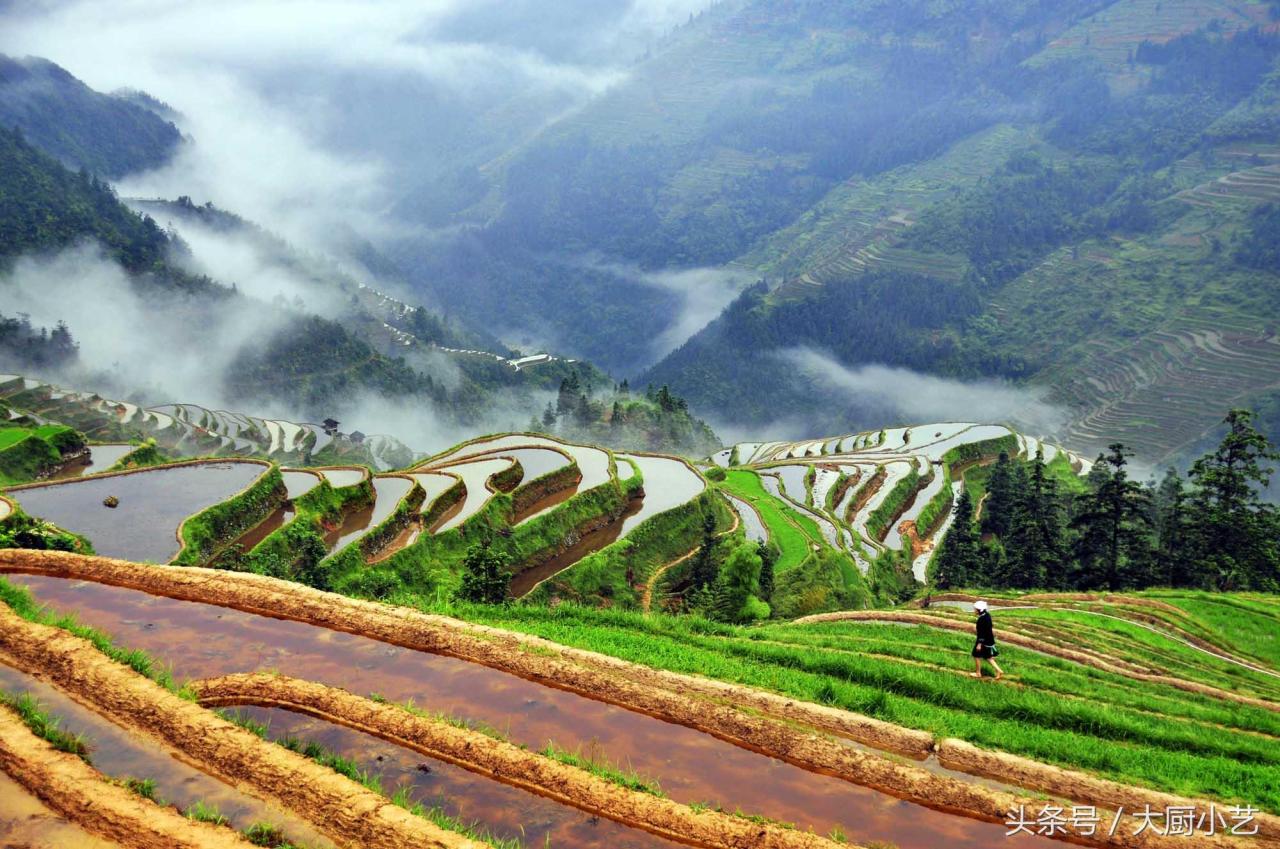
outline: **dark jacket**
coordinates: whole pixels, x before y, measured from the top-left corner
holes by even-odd
[[[989,611],[982,611],[977,620],[976,627],[977,640],[985,645],[995,645],[995,640],[993,626],[993,621]]]

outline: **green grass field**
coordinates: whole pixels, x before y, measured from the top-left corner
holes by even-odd
[[[1280,713],[1132,678],[1009,646],[1000,655],[1009,677],[1002,683],[970,679],[969,636],[921,626],[907,627],[876,623],[776,624],[750,628],[721,625],[690,617],[649,616],[563,605],[553,611],[539,608],[448,608],[448,612],[657,667],[756,686],[795,697],[840,707],[902,725],[1126,782],[1168,791],[1280,810]],[[1183,658],[1173,642],[1154,636],[1142,650],[1130,624],[1102,618],[1099,630],[1126,641],[1152,665]],[[1081,614],[1064,612],[1059,629]],[[1231,680],[1219,679],[1216,686],[1233,687]]]
[[[814,544],[821,542],[822,537],[817,525],[812,519],[788,508],[765,491],[758,476],[753,471],[737,469],[727,471],[725,481],[720,485],[728,492],[750,503],[756,508],[768,530],[771,540],[781,549],[781,555],[775,567],[779,574],[799,565],[808,557]]]

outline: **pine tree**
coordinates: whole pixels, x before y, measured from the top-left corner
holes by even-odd
[[[1157,541],[1156,559],[1158,576],[1171,587],[1193,586],[1199,584],[1197,572],[1193,567],[1193,558],[1188,550],[1190,531],[1187,505],[1188,495],[1182,479],[1176,469],[1170,467],[1152,494],[1152,522]]]
[[[970,585],[981,569],[979,536],[973,521],[973,509],[972,500],[967,488],[962,488],[954,510],[954,518],[950,529],[944,538],[934,562],[933,584],[940,590]]]
[[[1009,586],[1026,589],[1048,586],[1051,575],[1055,585],[1062,582],[1065,563],[1061,507],[1056,484],[1047,474],[1042,452],[1037,452],[1029,474],[1014,472],[1016,500],[1006,542],[1005,581]],[[1026,484],[1022,485],[1019,480],[1025,476]]]
[[[542,416],[542,423],[545,429],[549,432],[553,431],[557,420],[557,413],[550,400],[547,404]]]
[[[1268,440],[1252,425],[1252,413],[1236,408],[1225,419],[1228,431],[1215,451],[1195,462],[1189,475],[1197,490],[1192,498],[1192,546],[1199,567],[1221,589],[1272,589],[1280,582],[1280,553],[1276,537],[1280,527],[1275,508],[1262,502],[1259,492],[1268,486],[1273,469],[1267,463],[1280,459]]]
[[[714,559],[714,553],[716,542],[716,517],[710,510],[703,515],[703,532],[702,541],[691,568],[691,580],[695,589],[700,589],[708,586],[716,579],[717,569]]]
[[[775,569],[779,554],[776,550],[765,543],[757,543],[758,554],[762,562],[759,579],[759,597],[766,602],[771,602],[775,586]]]
[[[981,532],[1002,536],[1008,532],[1012,516],[1014,503],[1016,498],[1013,464],[1005,451],[1001,453],[987,481],[987,497],[982,511]]]
[[[1130,452],[1121,443],[1112,443],[1096,465],[1103,471],[1089,477],[1094,487],[1081,501],[1072,525],[1079,533],[1075,548],[1076,573],[1075,582],[1078,588],[1114,590],[1148,584],[1153,557],[1149,494],[1142,486],[1128,477],[1126,468]]]

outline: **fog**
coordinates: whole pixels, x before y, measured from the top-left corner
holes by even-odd
[[[82,246],[50,257],[22,258],[1,286],[7,313],[27,313],[36,326],[51,326],[65,320],[80,348],[80,370],[55,377],[68,382],[68,388],[109,392],[122,397],[144,396],[153,401],[184,401],[211,407],[225,406],[221,378],[244,347],[281,329],[286,314],[246,299],[232,298],[216,303],[202,298],[197,315],[188,315],[180,297],[162,299],[158,292],[145,299],[135,284],[95,246]],[[81,379],[93,382],[92,386],[76,385]]]
[[[988,423],[1009,423],[1032,433],[1050,433],[1066,421],[1066,412],[1046,401],[1038,391],[991,380],[963,381],[925,374],[903,368],[872,364],[848,367],[826,354],[809,348],[790,348],[775,354],[839,403],[881,410],[892,420],[906,424],[940,421],[972,421]]]
[[[478,138],[498,150],[519,138],[490,138],[495,124],[484,117],[501,110],[517,133],[530,133],[626,77],[628,64],[655,38],[706,4],[706,0],[584,0],[552,4],[490,0],[375,0],[364,2],[273,0],[173,3],[162,0],[53,0],[0,9],[0,52],[47,57],[98,90],[141,89],[174,107],[190,141],[167,167],[122,181],[122,194],[148,196],[198,195],[272,228],[302,245],[332,249],[334,227],[352,225],[362,236],[390,235],[401,226],[386,213],[395,196],[417,174],[447,171],[476,157]]]

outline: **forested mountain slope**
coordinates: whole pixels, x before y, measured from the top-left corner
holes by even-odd
[[[882,413],[810,386],[776,350],[805,346],[829,352],[844,364],[887,363],[954,377],[997,377],[1045,387],[1049,400],[1067,411],[1057,437],[1088,449],[1118,437],[1134,445],[1145,463],[1170,458],[1204,435],[1230,405],[1255,403],[1277,389],[1280,354],[1273,220],[1280,195],[1280,104],[1275,95],[1280,47],[1268,7],[1247,3],[1190,4],[1125,2],[1100,5],[1062,31],[1037,30],[1021,56],[1011,51],[969,80],[988,99],[965,112],[976,122],[932,150],[877,167],[864,162],[790,224],[754,242],[734,263],[769,281],[771,292],[747,292],[724,316],[644,376],[681,389],[696,407],[756,422],[775,420],[782,409],[848,425]],[[977,38],[972,31],[963,55],[972,59]]]
[[[54,63],[36,58],[16,59],[0,55],[0,128],[18,127],[34,145],[50,153],[74,170],[82,168],[101,176],[112,178],[164,164],[182,139],[175,125],[139,104],[138,100],[98,93]]]

